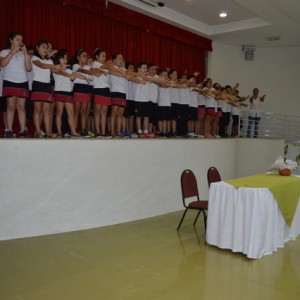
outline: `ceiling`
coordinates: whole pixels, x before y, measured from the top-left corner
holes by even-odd
[[[150,2],[156,3],[160,2],[165,3],[163,7],[157,6],[153,7],[138,0],[108,0],[111,2],[131,9],[184,29],[207,38],[233,45],[242,45],[266,47],[283,46],[300,46],[300,0],[160,0],[150,0]],[[222,11],[226,11],[228,15],[226,18],[220,18],[218,14]],[[280,36],[280,40],[270,41],[267,38]]]

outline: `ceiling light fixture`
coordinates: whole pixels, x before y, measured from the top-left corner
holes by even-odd
[[[227,13],[225,12],[221,12],[219,15],[219,17],[223,18],[227,17]]]

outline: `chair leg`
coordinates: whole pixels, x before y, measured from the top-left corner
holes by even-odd
[[[201,212],[201,211],[200,209],[197,215],[193,224],[195,226],[196,223]]]
[[[205,234],[206,233],[207,223],[207,216],[205,212],[205,210],[203,210],[204,218]]]
[[[188,209],[189,208],[186,208],[181,219],[179,224],[177,228],[177,230],[178,232],[180,228],[184,218]]]

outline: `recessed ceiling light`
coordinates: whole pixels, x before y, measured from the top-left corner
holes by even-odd
[[[227,17],[227,13],[226,12],[222,12],[218,15],[222,18],[223,18]]]

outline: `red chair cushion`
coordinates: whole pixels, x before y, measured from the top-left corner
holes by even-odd
[[[188,206],[188,208],[195,209],[208,209],[208,201],[192,201],[194,202],[190,202]]]

